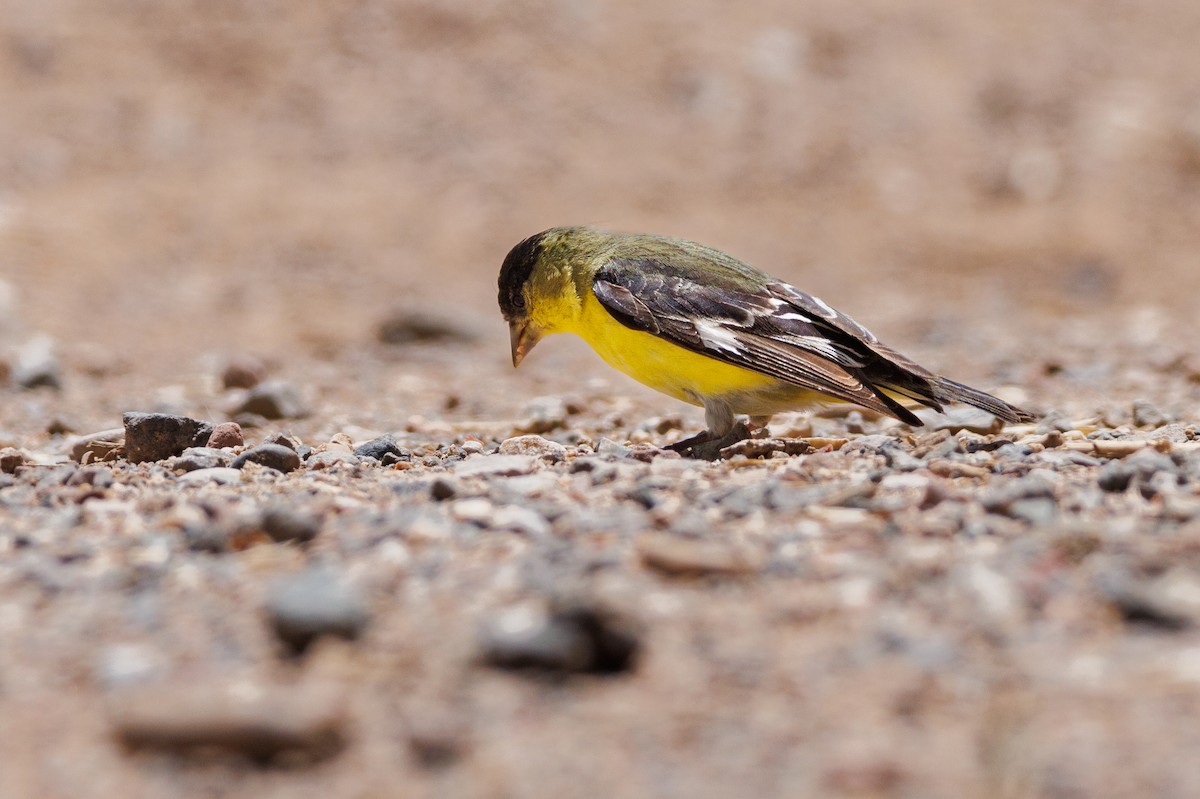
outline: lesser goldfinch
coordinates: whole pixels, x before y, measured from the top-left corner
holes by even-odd
[[[962,402],[981,408],[1010,423],[1032,421],[1031,414],[981,391],[934,374],[879,341],[874,334],[828,304],[725,253],[691,241],[646,234],[615,233],[589,227],[558,227],[533,235],[510,249],[499,274],[499,306],[509,326],[514,367],[548,333],[574,333],[584,339],[608,364],[651,388],[705,409],[706,431],[670,447],[681,451],[724,438],[734,429],[736,414],[747,414],[755,425],[765,426],[771,415],[833,401],[854,403],[916,426],[923,422],[900,402],[913,402],[942,411],[943,403]]]

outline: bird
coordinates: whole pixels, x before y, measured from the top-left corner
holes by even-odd
[[[498,304],[509,327],[512,362],[517,367],[541,339],[549,334],[572,333],[582,338],[608,364],[652,389],[704,409],[706,430],[667,447],[685,455],[706,444],[729,445],[739,415],[746,415],[754,427],[765,428],[772,415],[832,403],[851,403],[919,427],[923,422],[907,407],[913,403],[943,412],[946,403],[961,402],[987,411],[1009,424],[1033,421],[1032,414],[984,392],[932,372],[883,343],[866,328],[820,299],[723,252],[693,241],[650,234],[613,232],[586,225],[551,228],[524,239],[507,252],[498,277]]]

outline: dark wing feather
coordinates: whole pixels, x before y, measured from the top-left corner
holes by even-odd
[[[785,283],[768,278],[713,250],[711,257],[726,259],[712,264],[677,266],[652,258],[614,259],[597,271],[592,288],[603,306],[623,325],[661,337],[687,349],[800,386],[891,415],[915,426],[922,422],[892,396],[902,397],[940,411],[944,402],[964,402],[986,410],[1008,422],[1032,421],[1032,415],[985,393],[930,372],[879,341],[871,332],[821,300]]]
[[[904,374],[904,383],[919,382],[920,401],[938,407],[927,372],[917,367],[907,371],[907,361],[882,345],[867,330],[815,299],[783,283],[773,282],[760,286],[747,281],[722,279],[699,282],[688,271],[649,259],[616,259],[603,266],[594,277],[593,290],[603,306],[622,324],[663,338],[685,348],[720,360],[918,424],[920,420],[875,385],[882,379]]]

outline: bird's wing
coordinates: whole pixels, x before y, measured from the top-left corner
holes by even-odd
[[[929,405],[934,393],[926,381],[936,377],[882,344],[867,330],[818,299],[778,280],[759,281],[671,265],[651,259],[615,259],[602,266],[594,277],[593,290],[602,305],[619,323],[657,336],[695,352],[918,424],[918,418],[878,388],[877,383],[892,390],[898,376],[903,384],[915,383],[914,398]]]

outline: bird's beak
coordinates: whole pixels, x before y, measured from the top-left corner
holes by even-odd
[[[521,362],[542,337],[543,332],[528,321],[514,321],[509,322],[512,360],[514,367],[518,366]]]

